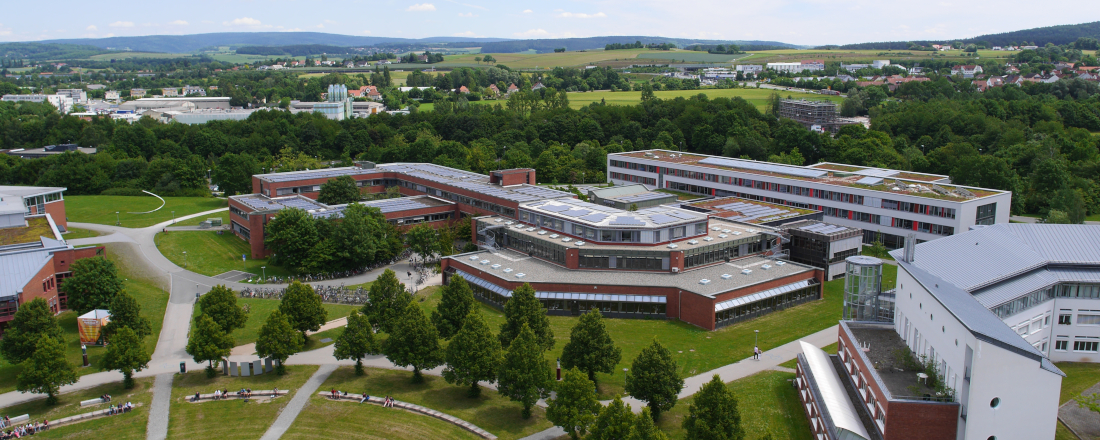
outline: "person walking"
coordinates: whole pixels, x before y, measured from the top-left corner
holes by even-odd
[[[754,346],[754,357],[753,355],[754,360],[760,360],[760,355],[761,353],[759,347]]]

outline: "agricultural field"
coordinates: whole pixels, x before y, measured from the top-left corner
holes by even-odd
[[[679,51],[656,51],[646,54],[644,58],[667,60],[671,62],[698,63],[728,63],[749,56],[749,54],[711,54],[706,52],[681,50]]]
[[[737,89],[707,89],[693,90],[659,91],[654,92],[655,97],[661,99],[674,99],[680,97],[686,98],[700,94],[705,94],[709,98],[713,99],[723,97],[727,98],[740,97],[752,103],[759,109],[764,110],[769,95],[778,92],[771,89],[739,88]],[[594,92],[576,92],[568,94],[570,107],[575,108],[580,108],[602,100],[610,105],[638,105],[641,101],[641,91],[621,92],[598,91]],[[837,102],[843,101],[842,97],[805,93],[778,91],[784,97],[815,99],[825,99]]]
[[[160,59],[181,58],[185,58],[196,57],[196,55],[189,53],[171,53],[149,52],[120,52],[116,53],[113,53],[94,55],[88,58],[97,61],[108,61],[112,59],[121,60],[119,59],[142,58],[156,58]]]
[[[826,61],[839,61],[848,63],[878,59],[907,60],[938,58],[958,59],[962,60],[971,58],[963,56],[963,51],[928,52],[922,51],[893,50],[810,50],[789,49],[785,50],[758,51],[738,60],[739,63],[791,62],[806,59],[822,59]],[[978,52],[978,58],[1007,58],[1016,52],[994,51],[983,51]]]
[[[639,59],[654,58],[650,55],[657,55],[669,52],[642,49],[607,51],[599,50],[556,53],[531,54],[519,53],[490,54],[497,60],[496,64],[503,64],[514,69],[537,69],[560,67],[579,67],[592,64],[601,64],[612,61],[629,61],[625,64],[632,64],[637,63]],[[436,65],[440,67],[478,66],[473,58],[480,55],[468,55],[446,56],[444,62]],[[486,66],[485,62],[479,65]]]

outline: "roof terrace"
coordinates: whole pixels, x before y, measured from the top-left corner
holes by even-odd
[[[710,222],[706,236],[694,236],[689,240],[681,241],[671,244],[666,242],[653,244],[649,246],[634,244],[627,245],[615,244],[607,244],[580,239],[558,232],[531,225],[504,217],[478,218],[478,220],[490,225],[502,225],[515,233],[534,239],[545,241],[553,241],[566,248],[633,251],[643,251],[659,249],[667,251],[672,249],[688,251],[694,248],[736,242],[745,243],[759,241],[766,231],[774,231],[766,226],[762,227],[721,220]]]
[[[893,399],[908,400],[955,401],[950,390],[936,384],[939,379],[933,368],[930,372],[912,352],[891,325],[854,322],[844,322],[858,347],[851,347],[859,350],[873,368],[876,378]]]
[[[754,224],[767,223],[776,221],[796,218],[804,215],[813,214],[818,211],[735,197],[727,197],[688,204],[687,206],[708,210],[711,216],[724,218],[735,221]]]

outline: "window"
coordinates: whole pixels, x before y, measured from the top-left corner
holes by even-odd
[[[999,397],[996,397],[991,400],[990,405],[991,408],[995,408],[999,407],[1000,403],[1000,401]]]
[[[1066,340],[1056,340],[1054,349],[1057,351],[1066,351],[1068,347],[1068,341]]]
[[[1071,314],[1061,314],[1060,316],[1059,314],[1058,324],[1061,325],[1070,325],[1072,316]]]
[[[1078,314],[1077,319],[1077,325],[1100,325],[1100,315]]]
[[[1100,342],[1094,341],[1074,341],[1074,351],[1079,352],[1097,352],[1100,347]]]
[[[1051,317],[1050,315],[1046,315],[1044,319],[1044,322],[1043,326],[1046,327],[1050,327]]]
[[[995,224],[996,208],[996,203],[993,203],[977,207],[977,211],[975,225],[991,225]]]

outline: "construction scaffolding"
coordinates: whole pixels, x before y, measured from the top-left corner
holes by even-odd
[[[817,131],[827,131],[835,134],[841,126],[850,124],[853,122],[838,118],[838,109],[836,103],[829,101],[820,101],[801,99],[782,99],[779,108],[779,117],[791,119],[800,123],[809,129]]]

